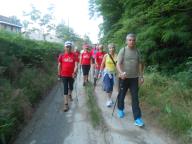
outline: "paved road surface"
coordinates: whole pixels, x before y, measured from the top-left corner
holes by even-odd
[[[62,112],[63,102],[63,95],[62,97],[63,89],[61,83],[57,84],[46,98],[39,106],[32,119],[29,123],[19,135],[14,144],[175,144],[175,142],[168,137],[160,130],[150,127],[150,122],[146,122],[146,128],[139,128],[133,125],[133,121],[130,104],[126,106],[126,117],[122,119],[117,118],[116,111],[113,118],[111,115],[112,109],[105,106],[106,97],[104,92],[101,89],[101,85],[99,82],[95,92],[100,109],[101,107],[102,114],[105,122],[104,123],[105,127],[95,130],[92,126],[88,116],[88,109],[86,105],[85,92],[80,79],[78,77],[76,88],[78,96],[78,103],[75,98],[76,95],[75,90],[73,94],[74,100],[70,106],[70,111],[66,113]],[[115,98],[117,93],[114,91],[113,96]]]

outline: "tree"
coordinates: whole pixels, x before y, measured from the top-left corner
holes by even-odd
[[[52,21],[53,19],[52,15],[48,14],[46,14],[42,16],[39,21],[40,21],[39,24],[41,28],[41,32],[43,36],[43,39],[46,40],[46,36],[50,34],[51,31],[55,29],[55,24],[51,23],[51,19]]]
[[[91,44],[91,41],[88,35],[86,33],[83,38],[84,42],[87,43]]]
[[[29,21],[25,20],[23,24],[24,25],[26,30],[28,29],[28,33],[37,32],[42,34],[44,41],[45,41],[47,36],[50,35],[51,31],[55,30],[55,24],[53,23],[54,17],[53,15],[54,11],[54,7],[52,4],[51,6],[47,8],[48,12],[44,14],[43,14],[37,9],[32,5],[32,10],[29,12],[24,12],[24,16],[29,17],[30,19]]]
[[[143,53],[146,60],[147,65],[157,65],[160,71],[164,71],[171,72],[178,71],[179,67],[183,67],[188,58],[192,56],[192,48],[191,50],[192,42],[191,43],[192,35],[192,19],[190,18],[192,14],[192,0],[160,0],[148,0],[144,1],[140,0],[112,0],[114,1],[106,0],[90,0],[90,9],[95,11],[103,16],[103,23],[101,27],[103,36],[102,41],[107,42],[111,41],[115,43],[120,47],[124,46],[125,37],[129,32],[133,32],[137,34],[137,45]],[[93,13],[93,11],[90,12]]]
[[[124,10],[121,1],[117,0],[112,0],[114,1],[108,0],[89,0],[89,4],[90,16],[94,16],[96,14],[102,15],[104,20],[102,25],[101,34],[101,35],[105,35],[105,38],[103,39],[113,38],[113,33],[110,32],[113,31],[120,27],[118,24],[117,24],[120,19],[122,14]],[[95,9],[95,13],[94,11]]]
[[[66,23],[62,23],[60,24],[56,27],[56,33],[57,37],[63,40],[64,41],[65,41],[69,40],[75,42],[83,40],[75,33],[73,29],[66,25],[64,24]]]
[[[29,26],[30,22],[26,20],[25,19],[22,23],[24,31],[23,29],[23,32],[24,36],[28,38],[29,38],[29,36],[31,32],[29,29]]]

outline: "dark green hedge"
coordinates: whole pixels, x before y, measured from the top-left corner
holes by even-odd
[[[90,9],[94,9],[103,16],[104,21],[102,25],[100,26],[102,31],[103,36],[102,40],[106,43],[113,42],[117,44],[119,48],[125,45],[125,38],[127,34],[131,32],[136,33],[137,37],[137,47],[141,50],[144,55],[147,65],[154,65],[158,66],[158,70],[168,73],[174,73],[179,72],[185,70],[185,64],[190,56],[192,58],[192,26],[192,18],[191,20],[192,12],[192,0],[144,0],[146,1],[140,0],[99,0],[89,0],[90,4]]]
[[[8,143],[15,134],[20,126],[25,122],[30,119],[33,109],[36,104],[42,97],[49,88],[53,86],[56,80],[57,67],[56,66],[57,58],[58,54],[62,51],[62,45],[57,43],[53,43],[47,42],[37,41],[26,39],[19,35],[14,34],[1,31],[0,34],[0,143]]]

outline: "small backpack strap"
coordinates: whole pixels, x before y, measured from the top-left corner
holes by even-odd
[[[110,54],[108,53],[109,56],[113,62],[116,67],[116,63]]]

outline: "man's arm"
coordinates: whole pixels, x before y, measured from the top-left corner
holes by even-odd
[[[117,62],[116,66],[117,70],[120,75],[121,78],[124,79],[126,75],[126,73],[124,71],[122,67],[123,59],[124,59],[123,56],[124,55],[122,49],[121,49],[118,54],[117,58]]]
[[[123,73],[122,64],[117,61],[117,63],[116,67],[119,74],[122,74]]]
[[[139,65],[139,83],[142,84],[144,83],[144,76],[143,78],[144,72],[144,62],[140,62]]]
[[[139,76],[142,77],[143,77],[144,73],[144,62],[140,62],[139,67]]]

